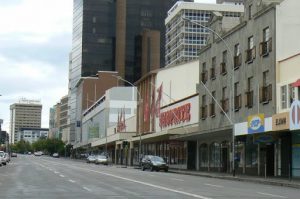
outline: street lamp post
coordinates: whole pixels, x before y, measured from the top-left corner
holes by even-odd
[[[232,172],[234,177],[235,175],[235,144],[234,125],[234,121],[233,123],[234,115],[234,92],[234,71],[233,66],[231,69],[232,73],[231,76],[232,80],[232,84],[233,92],[232,90],[230,96],[231,106],[230,117],[228,117],[228,116],[224,110],[221,107],[215,98],[214,98],[209,90],[201,80],[201,83],[208,92],[209,94],[220,108],[221,108],[221,110],[225,115],[229,121],[232,126]],[[182,19],[191,23],[193,23],[201,27],[206,29],[216,35],[217,35],[218,38],[222,40],[229,52],[230,56],[230,60],[234,59],[233,58],[233,54],[226,41],[216,32],[212,29],[197,22],[184,17],[182,17]],[[233,62],[233,64],[232,66],[235,64]],[[232,99],[231,97],[232,94]]]
[[[141,96],[141,94],[138,89],[135,85],[119,76],[115,75],[111,75],[116,78],[117,78],[117,79],[127,83],[133,87],[135,87],[137,92],[139,96],[139,100],[138,100],[141,104],[143,101],[143,100]],[[141,163],[141,148],[142,150],[141,145],[142,145],[141,136],[141,131],[140,126],[138,123],[139,130],[138,128],[139,132],[139,156],[138,154],[139,162],[139,166],[142,166],[140,165]]]

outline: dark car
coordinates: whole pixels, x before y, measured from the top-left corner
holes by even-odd
[[[145,155],[142,160],[141,163],[141,168],[144,172],[145,169],[150,169],[152,171],[156,170],[154,171],[165,170],[163,171],[167,172],[169,168],[167,164],[164,160],[164,159],[158,156],[149,155]]]

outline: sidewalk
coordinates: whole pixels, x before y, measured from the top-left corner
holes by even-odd
[[[197,171],[181,170],[173,169],[169,169],[169,172],[181,174],[185,175],[189,175],[205,177],[222,179],[239,181],[256,183],[263,184],[281,186],[295,188],[300,188],[300,179],[294,180],[295,179],[290,180],[285,178],[267,177],[267,178],[255,176],[251,176],[241,175],[232,176],[232,174],[225,173],[205,172]]]

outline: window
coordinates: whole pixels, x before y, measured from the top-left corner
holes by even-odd
[[[234,99],[235,97],[234,102],[234,107],[235,111],[238,111],[241,107],[241,96],[238,91],[239,87],[239,82],[236,82],[234,85]]]
[[[216,71],[215,72],[216,64],[216,57],[213,57],[212,60],[211,77],[211,78],[213,81],[216,77],[215,73]]]
[[[263,42],[260,43],[260,55],[263,56],[267,56],[272,50],[272,39],[270,37],[270,31],[269,27],[268,27],[263,30]]]
[[[209,106],[210,110],[209,113],[210,111],[210,116],[213,117],[215,116],[215,103],[214,99],[216,96],[216,91],[212,91],[212,95],[210,107]]]
[[[289,89],[289,102],[288,106],[291,107],[291,105],[295,99],[295,90],[291,84],[288,85]]]
[[[222,56],[223,54],[222,59],[222,60],[225,64],[227,61],[227,51],[223,51]]]
[[[249,19],[253,18],[252,17],[252,5],[249,5],[248,12],[249,15],[248,16]]]
[[[263,86],[266,86],[267,84],[269,71],[264,71],[263,74]]]
[[[252,36],[248,38],[248,49],[252,49],[254,45],[254,40],[253,36]]]
[[[234,47],[234,52],[235,56],[238,56],[240,53],[240,44],[236,44]]]
[[[206,83],[208,77],[208,73],[206,68],[206,64],[205,61],[202,65],[202,69],[201,80],[203,83]]]
[[[269,27],[268,27],[264,29],[263,32],[263,41],[265,42],[269,40],[270,36],[270,32]]]
[[[246,51],[246,63],[252,63],[255,58],[256,53],[254,45],[254,40],[253,36],[252,36],[248,38],[248,49]]]
[[[247,83],[246,99],[246,104],[245,106],[249,108],[253,107],[253,77],[249,77]]]
[[[281,109],[286,109],[287,107],[287,100],[286,102],[287,90],[286,85],[282,86],[281,87]]]
[[[207,110],[206,99],[206,95],[203,95],[202,97],[202,101],[201,114],[201,118],[204,119],[207,117]]]
[[[272,100],[272,84],[270,84],[268,83],[269,77],[269,71],[265,71],[264,73],[263,71],[263,84],[261,88],[260,89],[260,102],[264,103],[265,104]]]
[[[223,87],[222,90],[222,95],[221,106],[223,110],[221,110],[221,113],[224,114],[224,112],[228,112],[229,108],[229,101],[226,97],[227,87]]]

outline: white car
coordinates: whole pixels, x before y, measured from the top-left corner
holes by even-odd
[[[7,153],[5,153],[4,158],[7,163],[11,162],[10,161],[10,155]]]
[[[0,151],[0,166],[5,165],[6,165],[5,154],[3,151]]]

